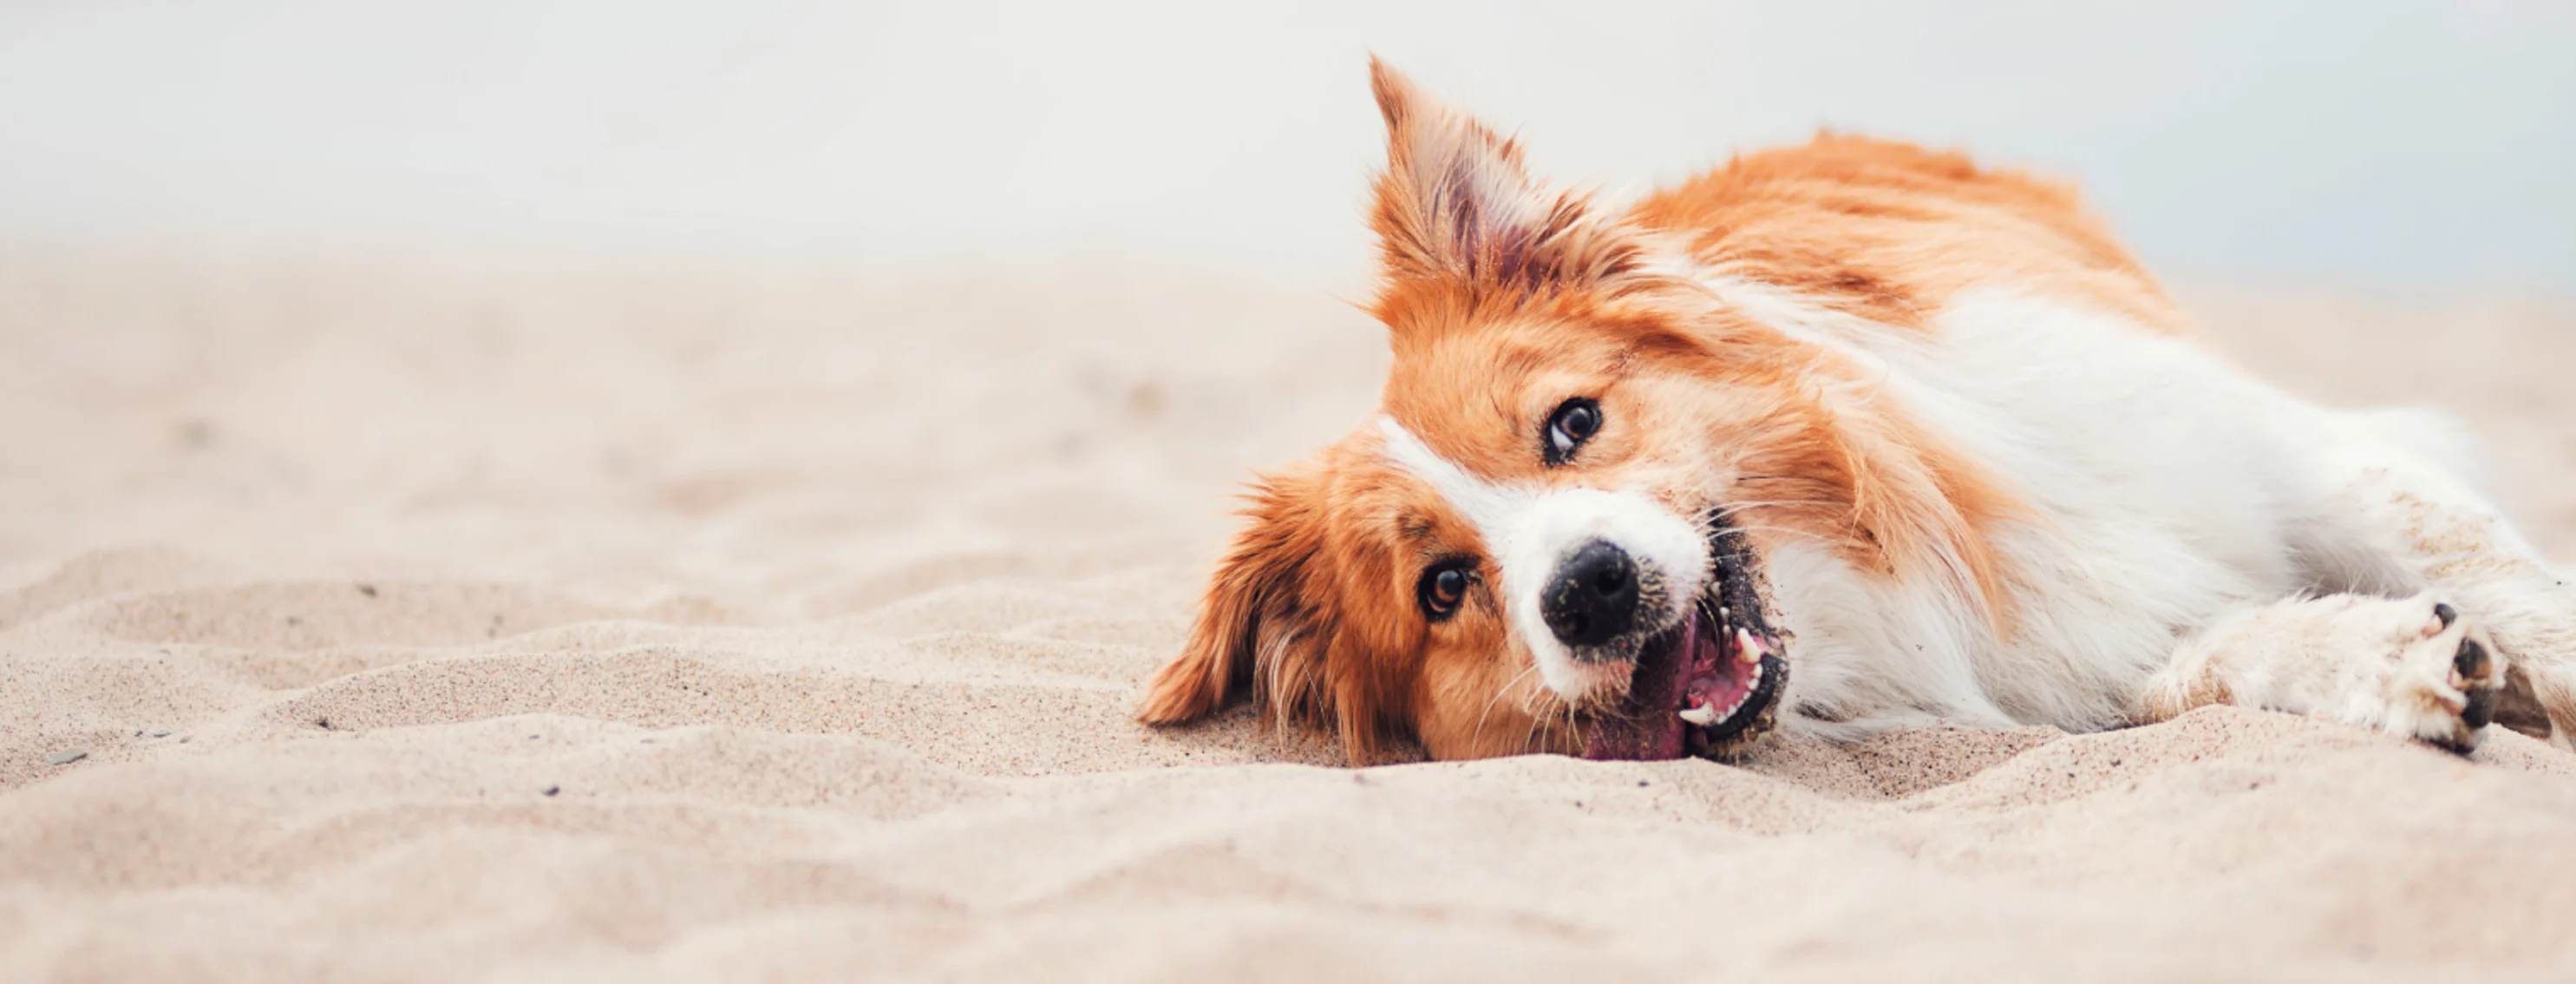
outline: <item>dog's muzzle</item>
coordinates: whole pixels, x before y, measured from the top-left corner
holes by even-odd
[[[1591,662],[1632,661],[1629,685],[1619,705],[1589,713],[1582,735],[1584,757],[1600,759],[1666,759],[1686,755],[1728,758],[1770,729],[1788,675],[1783,637],[1767,624],[1755,554],[1743,533],[1720,519],[1708,529],[1710,579],[1694,598],[1667,600],[1658,595],[1660,579],[1615,545],[1595,540],[1569,555],[1543,598],[1546,624],[1577,658]],[[1670,604],[1681,609],[1665,618],[1659,607]]]

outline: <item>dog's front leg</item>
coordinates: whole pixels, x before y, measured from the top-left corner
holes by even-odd
[[[2493,717],[2506,668],[2492,643],[2473,620],[2429,593],[2401,599],[2351,594],[2285,600],[2225,616],[2182,642],[2165,668],[2149,680],[2138,701],[2139,716],[2146,722],[2165,720],[2197,706],[2225,703],[2326,717],[2464,751],[2474,746]]]
[[[2392,594],[2427,590],[2474,620],[2509,667],[2496,716],[2503,724],[2561,742],[2576,734],[2576,583],[2540,555],[2489,502],[2438,457],[2439,429],[2409,425],[2405,414],[2374,413],[2339,416],[2325,429],[2325,440],[2312,448],[2315,486],[2300,512],[2297,545],[2314,583],[2322,589]]]

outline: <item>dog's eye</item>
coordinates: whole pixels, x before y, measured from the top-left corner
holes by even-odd
[[[1447,561],[1427,569],[1416,586],[1418,603],[1427,619],[1439,623],[1454,614],[1464,600],[1470,582],[1469,567],[1466,561]]]
[[[1554,466],[1564,464],[1583,443],[1599,431],[1602,424],[1602,413],[1596,402],[1587,398],[1573,398],[1561,404],[1551,416],[1543,436],[1542,456],[1547,465]]]

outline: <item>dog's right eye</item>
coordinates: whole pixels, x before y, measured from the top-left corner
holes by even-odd
[[[1602,413],[1597,403],[1591,399],[1579,397],[1565,401],[1552,414],[1543,434],[1542,455],[1544,463],[1551,467],[1565,464],[1583,443],[1599,431],[1602,423]]]
[[[1463,602],[1470,582],[1467,561],[1447,561],[1425,571],[1417,585],[1417,600],[1426,618],[1433,623],[1443,621],[1455,613]]]

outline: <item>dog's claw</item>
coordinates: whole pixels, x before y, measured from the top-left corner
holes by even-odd
[[[2461,712],[2462,721],[2471,729],[2484,728],[2493,721],[2499,687],[2473,685],[2464,688],[2465,704]],[[2492,662],[2484,646],[2472,638],[2464,638],[2454,659],[2454,668],[2463,681],[2483,684],[2490,671]]]

